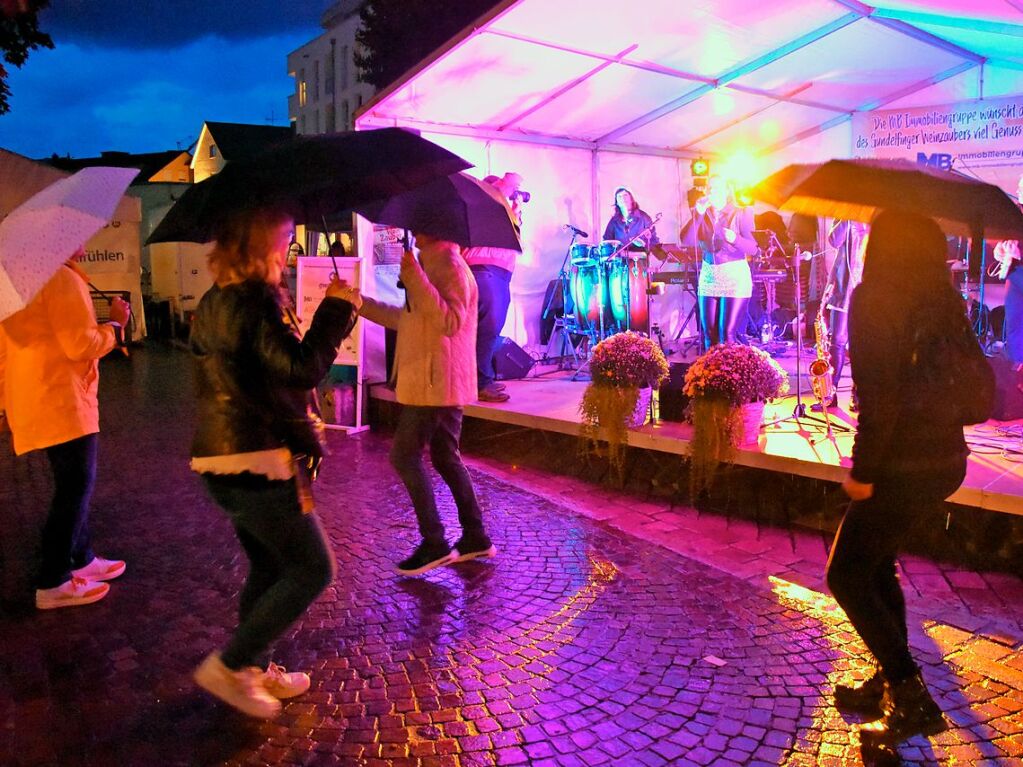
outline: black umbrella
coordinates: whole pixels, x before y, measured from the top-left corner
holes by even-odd
[[[472,166],[460,157],[410,132],[395,128],[295,138],[280,143],[251,159],[229,162],[222,171],[188,189],[171,209],[146,243],[182,241],[207,242],[213,239],[215,227],[227,215],[243,209],[277,207],[292,215],[297,223],[312,224],[358,204],[386,198]]]
[[[382,201],[353,206],[353,210],[373,222],[407,229],[454,242],[467,247],[484,246],[504,248],[521,251],[518,229],[501,194],[491,186],[463,173],[455,173]]]
[[[953,171],[944,171],[904,160],[851,159],[829,161],[822,164],[790,165],[768,177],[754,188],[753,197],[781,209],[813,215],[868,222],[882,209],[899,209],[935,219],[946,233],[959,236],[984,236],[990,239],[1023,239],[1023,215],[1008,195],[998,187]]]

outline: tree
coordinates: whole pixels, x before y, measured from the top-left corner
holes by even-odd
[[[0,116],[10,111],[8,100],[11,92],[7,82],[8,71],[3,62],[20,68],[27,59],[30,51],[40,47],[53,48],[54,44],[50,36],[38,28],[38,13],[49,5],[49,0],[0,0],[0,52],[2,56],[0,63]]]
[[[386,87],[426,57],[459,31],[496,5],[497,0],[368,0],[360,10],[361,26],[356,38],[362,49],[355,52],[355,63],[361,72],[361,79],[379,89]]]

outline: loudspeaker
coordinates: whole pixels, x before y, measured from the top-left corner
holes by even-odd
[[[1003,355],[998,355],[988,359],[995,373],[996,382],[995,402],[993,416],[995,420],[1005,421],[1023,418],[1023,377],[1020,372],[1015,369],[1016,365]]]
[[[540,327],[541,331],[540,336],[541,343],[546,345],[550,340],[555,324],[556,318],[565,316],[564,295],[560,279],[550,280],[546,289],[543,304],[544,310],[549,307],[548,314],[544,317],[541,309]],[[569,307],[569,314],[573,310]]]
[[[659,416],[661,420],[675,422],[683,422],[690,398],[683,393],[685,375],[692,363],[688,362],[669,362],[669,379],[661,387],[658,394],[659,408]]]
[[[494,358],[496,376],[498,380],[517,379],[525,378],[535,363],[533,358],[513,341],[507,337],[503,337]]]

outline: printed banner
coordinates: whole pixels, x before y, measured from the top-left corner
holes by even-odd
[[[856,113],[853,118],[853,152],[856,157],[901,158],[944,169],[953,169],[998,185],[1011,195],[1015,196],[1020,173],[1023,169],[1023,94],[1006,98],[961,102],[949,105],[886,110]]]

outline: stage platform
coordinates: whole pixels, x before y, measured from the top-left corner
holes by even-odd
[[[739,450],[736,460],[738,465],[840,483],[849,465],[856,424],[855,414],[848,411],[848,384],[845,378],[839,388],[841,407],[832,412],[834,428],[831,438],[819,417],[793,419],[796,397],[790,396],[766,407],[764,425],[758,443]],[[972,453],[965,483],[949,500],[961,505],[1023,516],[1023,421],[990,422],[965,430]],[[587,382],[571,380],[573,372],[552,370],[530,378],[505,381],[510,400],[503,403],[473,403],[465,408],[465,416],[514,426],[578,436],[580,429],[579,403]],[[688,453],[693,428],[688,424],[662,421],[629,431],[629,446],[682,456]],[[393,402],[394,392],[383,385],[371,386],[371,397]],[[807,407],[814,401],[805,382],[803,401]],[[783,354],[778,359],[791,372],[794,362]]]

